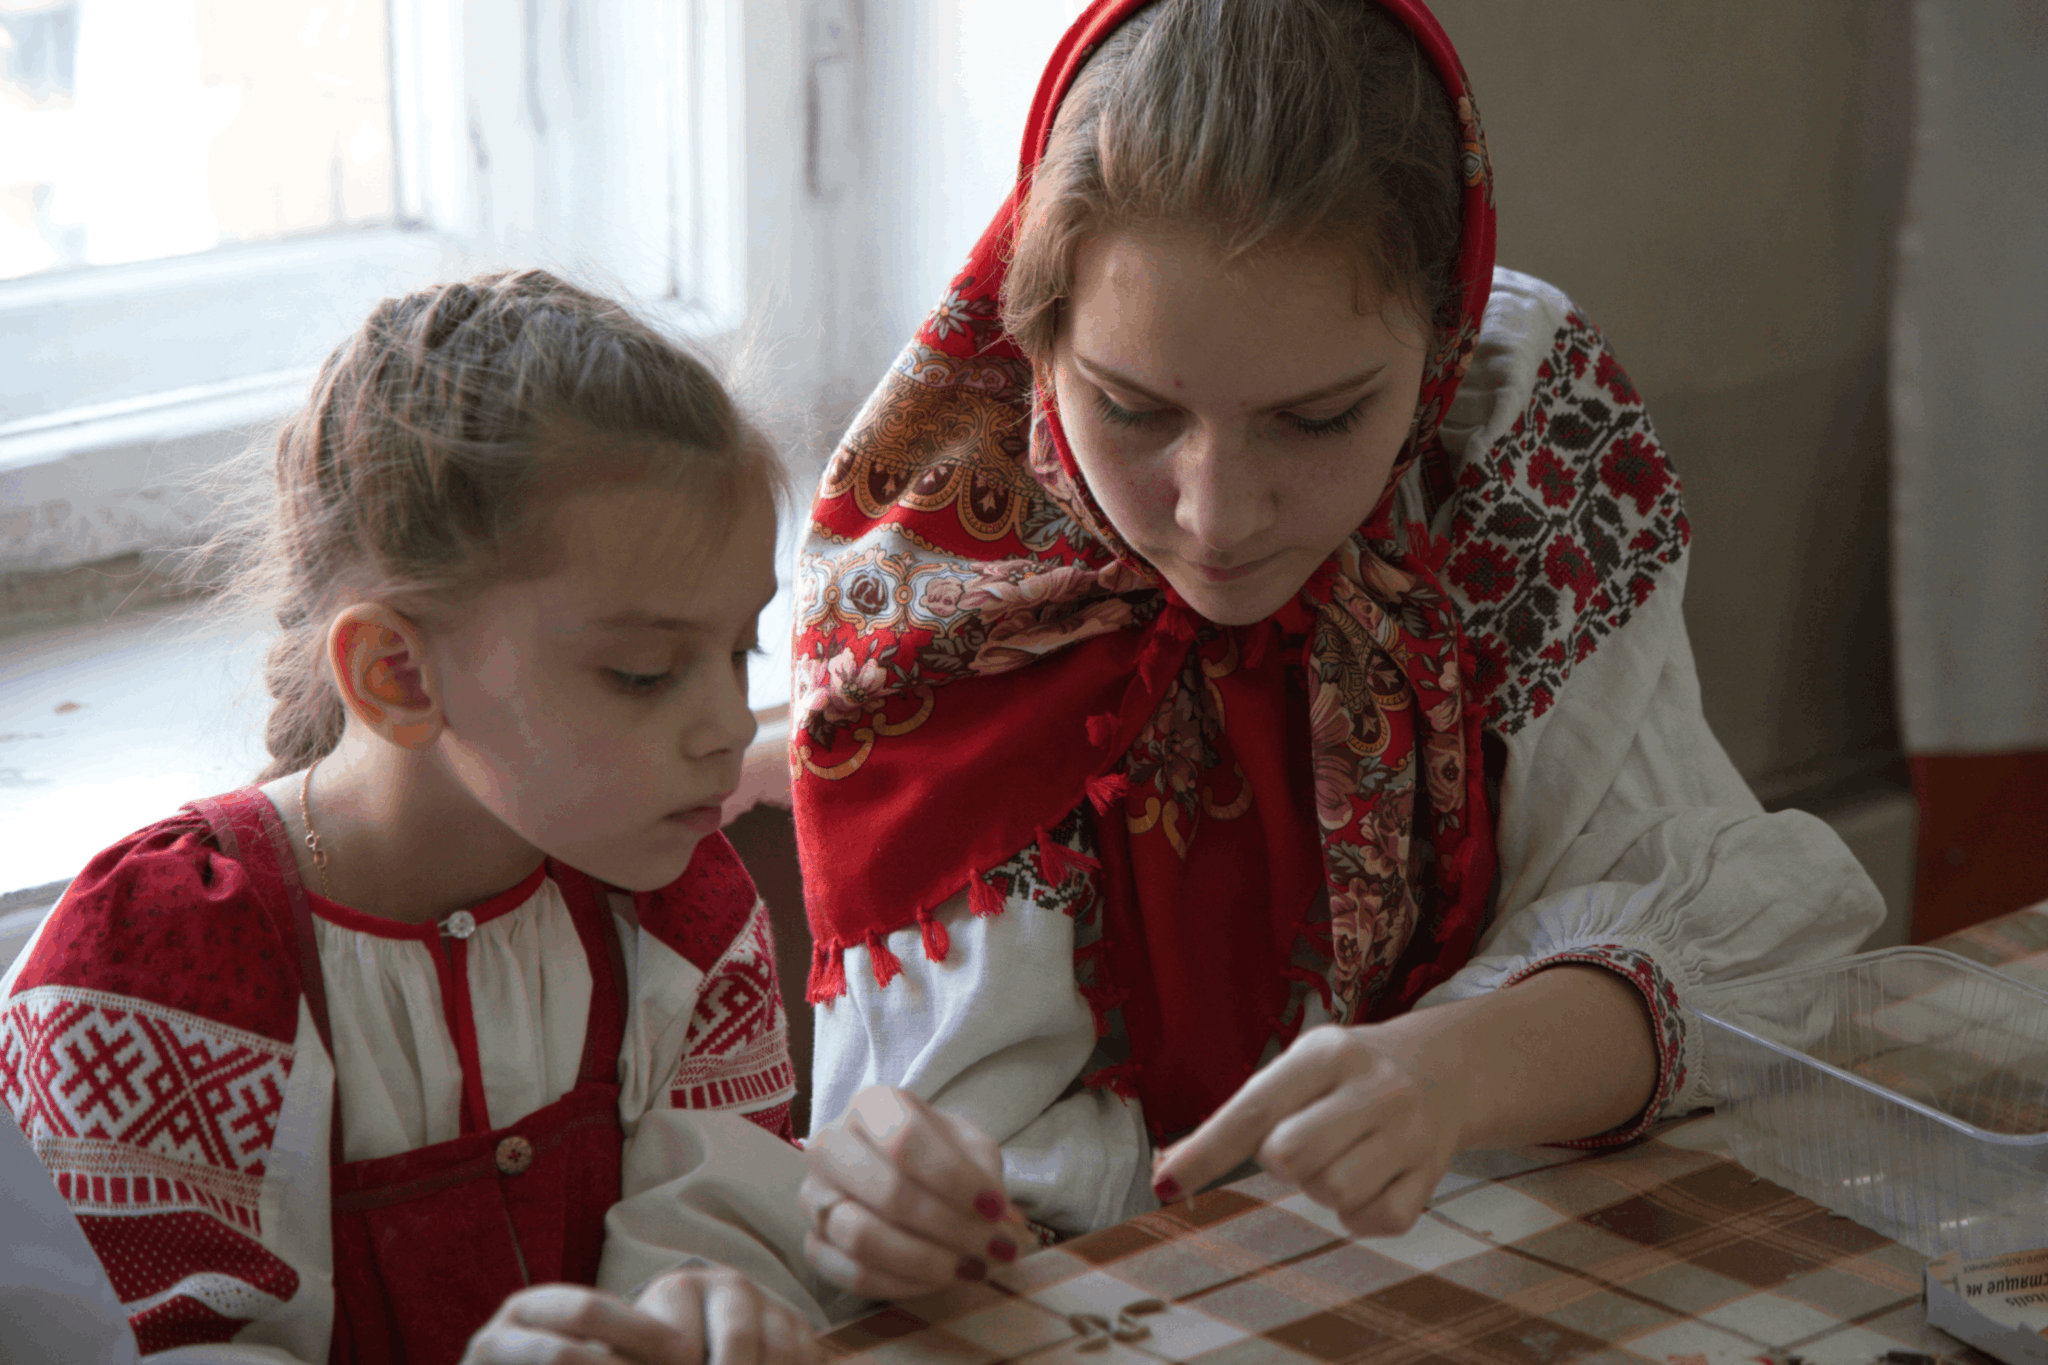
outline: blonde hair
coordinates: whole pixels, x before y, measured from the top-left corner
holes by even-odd
[[[621,306],[539,270],[489,274],[387,300],[323,364],[305,406],[282,426],[274,448],[274,491],[222,539],[240,561],[229,582],[233,599],[263,604],[282,630],[266,657],[265,682],[273,703],[264,738],[271,760],[259,782],[298,771],[334,749],[346,719],[322,658],[329,617],[349,600],[381,600],[425,622],[487,584],[548,573],[553,550],[543,532],[556,499],[539,495],[572,480],[646,479],[675,484],[702,505],[701,527],[729,524],[731,510],[750,497],[787,498],[787,477],[769,442],[745,417],[709,368]],[[582,445],[583,460],[567,462],[564,441],[533,438],[563,426],[623,439]]]
[[[1093,52],[1069,89],[1034,175],[1000,297],[1004,325],[1028,356],[1041,363],[1050,355],[1061,301],[1071,294],[1074,251],[1083,237],[1102,231],[1173,225],[1207,232],[1230,259],[1310,243],[1332,242],[1355,252],[1365,285],[1412,306],[1418,318],[1439,324],[1459,300],[1455,270],[1461,222],[1458,122],[1447,92],[1410,32],[1370,0],[1159,0],[1121,25]]]

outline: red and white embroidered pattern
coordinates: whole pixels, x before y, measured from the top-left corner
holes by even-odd
[[[1488,698],[1487,728],[1508,736],[1552,707],[1572,669],[1622,626],[1656,588],[1664,568],[1681,560],[1691,537],[1678,480],[1654,433],[1640,396],[1596,327],[1571,312],[1539,369],[1532,402],[1504,437],[1460,471],[1446,582],[1474,649],[1476,694]]]
[[[121,1300],[130,1310],[131,1325],[145,1354],[184,1345],[231,1340],[244,1323],[273,1315],[297,1293],[300,1280],[296,1269],[255,1241],[201,1212],[185,1212],[126,1216],[81,1215],[79,1222]]]
[[[781,1125],[770,1130],[789,1137],[789,1102],[795,1094],[795,1078],[775,964],[774,944],[765,903],[757,902],[745,928],[713,967],[700,991],[674,1079],[669,1083],[670,1106],[685,1109],[763,1111],[780,1107]]]
[[[702,841],[684,875],[658,891],[637,894],[634,899],[641,927],[696,966],[709,972],[746,928],[760,900],[750,875],[723,834]]]
[[[0,1094],[77,1212],[131,1212],[200,1206],[247,1230],[256,1231],[260,1184],[291,1070],[293,1047],[181,1011],[92,990],[45,985],[10,998],[0,1025]]]
[[[289,1081],[294,1049],[273,1039],[132,997],[73,987],[37,986],[14,995],[0,1012],[0,1096],[52,1175],[125,1306],[144,1354],[184,1345],[229,1340],[248,1321],[272,1314],[299,1290],[297,1270],[261,1244],[260,1209],[265,1166]]]

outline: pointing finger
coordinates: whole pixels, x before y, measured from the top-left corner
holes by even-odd
[[[1166,1204],[1203,1188],[1256,1154],[1276,1125],[1326,1094],[1337,1081],[1336,1059],[1344,1041],[1340,1029],[1313,1029],[1265,1068],[1252,1076],[1232,1097],[1192,1133],[1164,1153],[1154,1169],[1154,1193]]]

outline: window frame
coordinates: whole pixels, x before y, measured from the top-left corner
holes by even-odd
[[[0,512],[62,460],[72,481],[91,485],[95,453],[159,448],[155,477],[175,482],[178,464],[215,459],[221,442],[200,440],[281,416],[299,401],[320,359],[378,297],[441,276],[507,264],[542,263],[626,295],[665,326],[708,340],[735,329],[746,299],[740,0],[389,0],[397,222],[132,264],[84,268],[0,281]],[[586,204],[589,186],[615,186],[613,197],[640,196],[630,232]],[[0,572],[49,562],[28,537],[0,535]],[[651,136],[641,115],[650,102],[660,109]],[[117,478],[133,482],[132,457]]]

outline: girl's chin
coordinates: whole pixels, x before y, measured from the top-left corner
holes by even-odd
[[[1246,626],[1262,621],[1280,609],[1300,590],[1301,582],[1280,582],[1286,571],[1274,572],[1277,566],[1263,567],[1241,578],[1219,582],[1181,569],[1165,573],[1167,580],[1192,609],[1211,622],[1225,626]]]
[[[655,849],[613,850],[607,855],[594,855],[581,862],[572,857],[562,859],[586,874],[623,891],[639,893],[658,890],[673,883],[685,873],[705,835],[697,831],[678,826],[663,831],[664,836]]]

